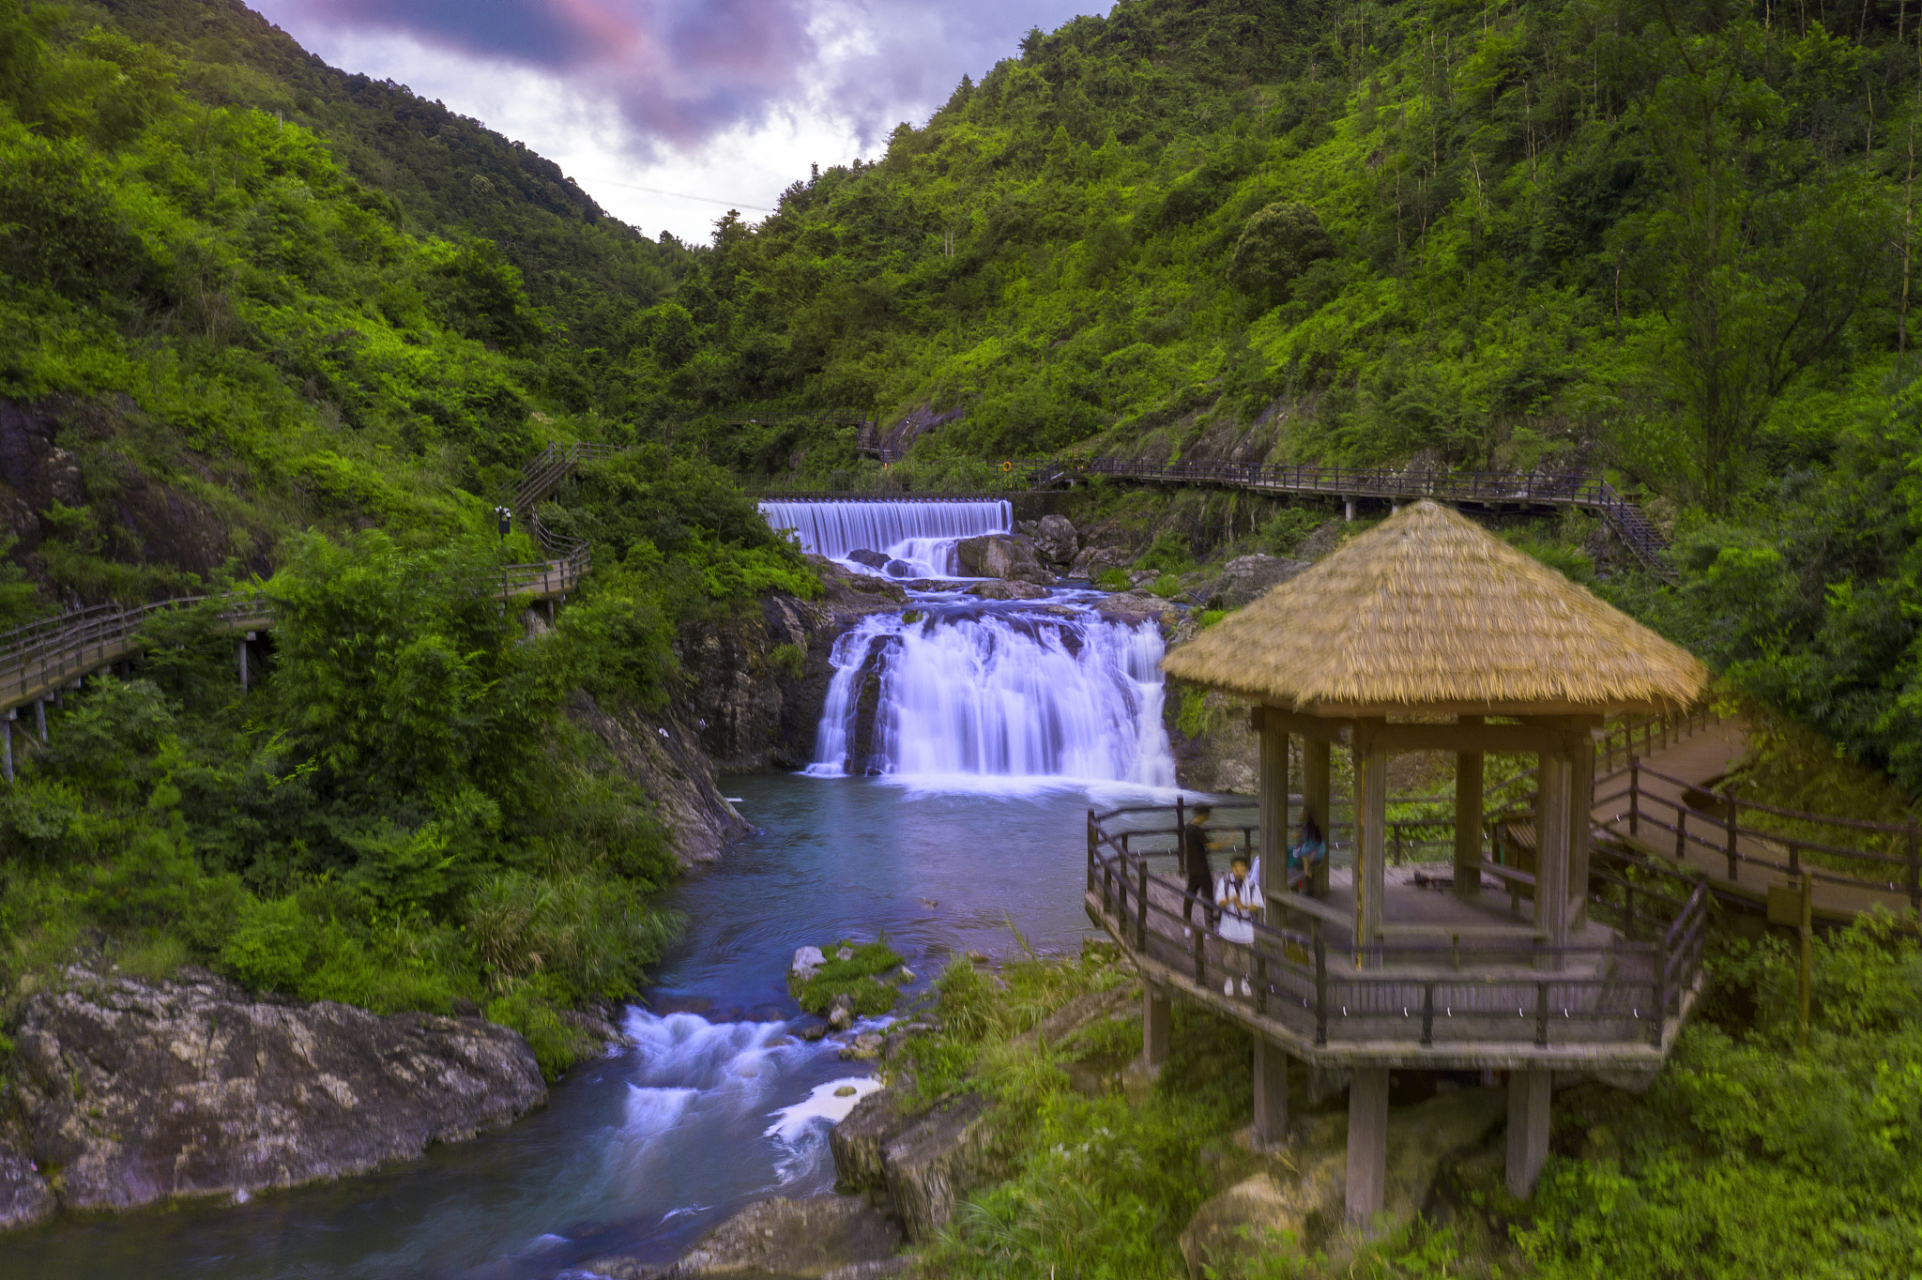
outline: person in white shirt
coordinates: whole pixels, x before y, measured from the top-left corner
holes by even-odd
[[[1254,941],[1253,921],[1261,916],[1264,908],[1258,878],[1252,873],[1248,854],[1239,851],[1233,857],[1230,871],[1218,880],[1216,886],[1216,905],[1219,912],[1218,935],[1224,942],[1250,944]],[[1241,969],[1243,965],[1240,953],[1223,951],[1223,965]],[[1245,969],[1240,976],[1241,994],[1250,996],[1254,994]],[[1234,995],[1235,978],[1230,976],[1224,986],[1224,994]]]

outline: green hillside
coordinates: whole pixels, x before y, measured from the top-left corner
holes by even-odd
[[[1528,5],[1132,1],[1025,41],[1021,57],[960,88],[924,128],[898,127],[883,159],[798,182],[758,228],[729,219],[674,299],[647,314],[647,381],[684,412],[739,406],[875,406],[928,463],[1074,450],[1160,457],[1602,471],[1642,496],[1678,544],[1679,592],[1620,576],[1606,588],[1753,689],[1922,791],[1922,683],[1917,683],[1914,363],[1908,352],[1922,24],[1898,4],[1778,7],[1653,0],[1552,0]],[[854,466],[851,431],[714,429],[709,453],[748,474],[800,465],[821,477]]]

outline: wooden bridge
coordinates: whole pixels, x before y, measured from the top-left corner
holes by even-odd
[[[215,632],[238,636],[237,655],[242,685],[247,684],[247,642],[276,623],[270,602],[258,590],[175,598],[137,606],[101,605],[33,622],[0,635],[0,776],[13,777],[11,727],[23,707],[34,706],[44,740],[44,703],[83,678],[131,657],[147,648],[146,626],[159,616],[199,606],[215,606]],[[585,460],[619,453],[615,446],[576,444],[564,450],[551,445],[525,467],[511,499],[513,511],[550,558],[539,562],[502,565],[495,598],[557,601],[575,590],[592,566],[587,542],[555,535],[540,522],[536,508]]]
[[[1167,462],[1144,458],[1103,457],[1088,459],[1010,459],[1001,463],[1007,486],[999,492],[972,492],[969,497],[1005,496],[1007,492],[1067,487],[1100,476],[1157,484],[1209,486],[1278,495],[1319,497],[1343,500],[1352,519],[1355,502],[1363,499],[1397,504],[1429,498],[1463,508],[1491,511],[1517,508],[1572,507],[1600,516],[1644,566],[1664,580],[1675,581],[1665,541],[1635,503],[1604,480],[1580,474],[1418,470],[1218,462]],[[885,473],[863,476],[844,490],[770,490],[759,496],[789,500],[930,500],[946,495],[943,491],[912,488],[910,480]]]

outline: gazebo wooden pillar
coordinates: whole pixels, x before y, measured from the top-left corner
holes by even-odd
[[[1356,966],[1381,966],[1398,929],[1386,882],[1386,771],[1395,751],[1447,751],[1456,755],[1455,908],[1474,916],[1482,873],[1483,765],[1488,753],[1537,757],[1532,921],[1493,926],[1497,957],[1525,950],[1556,966],[1572,933],[1584,930],[1595,731],[1606,714],[1683,706],[1698,697],[1707,673],[1697,660],[1548,568],[1448,510],[1425,500],[1412,505],[1168,655],[1162,666],[1170,676],[1254,701],[1261,750],[1261,846],[1270,918],[1293,911],[1333,928],[1327,859],[1306,896],[1286,890],[1290,737],[1302,739],[1304,809],[1333,845],[1329,792],[1330,745],[1345,742],[1354,760],[1352,944]],[[1347,1216],[1360,1222],[1381,1209],[1386,1161],[1389,1068],[1360,1060],[1351,1073]],[[1546,1155],[1552,1078],[1546,1068],[1511,1071],[1508,1181],[1517,1195],[1527,1195]],[[1267,1134],[1286,1105],[1274,1095],[1273,1047],[1257,1049],[1260,1128]],[[1453,941],[1463,960],[1472,959],[1478,928],[1464,925]],[[1503,868],[1513,883],[1527,885],[1527,874]],[[1497,1053],[1486,1064],[1508,1068],[1508,1056]]]

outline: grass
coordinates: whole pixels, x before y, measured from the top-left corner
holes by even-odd
[[[870,1016],[890,1012],[898,1002],[899,988],[895,982],[882,980],[882,976],[903,965],[903,958],[881,939],[866,943],[845,939],[823,949],[827,962],[805,984],[790,976],[791,990],[805,1011],[824,1016],[838,995],[851,996],[856,1014]],[[844,950],[850,954],[844,959],[839,956]]]

